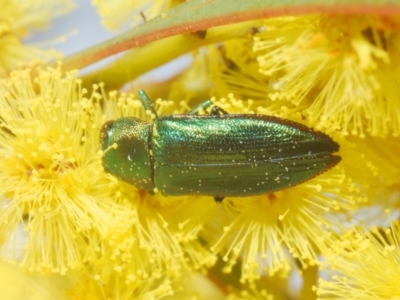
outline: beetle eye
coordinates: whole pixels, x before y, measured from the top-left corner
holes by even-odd
[[[113,120],[105,123],[102,127],[100,131],[100,136],[101,148],[103,151],[107,149],[110,145],[110,140],[112,137],[112,128],[115,121]]]

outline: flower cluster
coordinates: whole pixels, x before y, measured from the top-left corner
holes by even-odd
[[[5,261],[0,264],[1,297],[5,299],[20,299],[29,291],[31,297],[43,299],[225,299],[395,299],[399,298],[400,263],[398,210],[400,196],[400,109],[398,98],[400,82],[400,22],[396,16],[322,14],[276,17],[239,25],[248,33],[232,40],[226,28],[221,26],[219,40],[193,53],[192,65],[175,77],[160,83],[148,84],[149,93],[160,98],[154,102],[158,116],[185,113],[206,95],[229,113],[270,115],[298,122],[326,133],[340,145],[341,162],[327,171],[300,184],[268,194],[248,197],[226,197],[221,205],[211,197],[202,195],[166,196],[141,189],[120,180],[103,170],[102,158],[109,149],[100,149],[100,130],[107,121],[129,116],[150,122],[154,121],[129,86],[121,82],[119,91],[108,90],[107,82],[117,82],[113,72],[107,76],[107,66],[100,82],[93,84],[81,79],[77,71],[62,72],[62,66],[17,70],[17,67],[35,64],[45,50],[24,45],[20,39],[21,35],[48,22],[50,18],[64,12],[73,6],[68,0],[28,7],[13,2],[3,7],[11,12],[0,27],[0,72],[4,74],[0,82],[0,256]],[[107,27],[119,27],[141,17],[138,13],[129,20],[129,10],[141,11],[148,20],[182,1],[148,1],[144,7],[122,1],[95,1]],[[18,41],[20,58],[9,54],[8,36]],[[154,60],[150,54],[141,64]]]
[[[0,19],[0,76],[3,76],[9,72],[17,68],[37,65],[38,63],[59,57],[56,51],[50,49],[46,49],[23,43],[22,39],[32,34],[32,32],[48,28],[52,19],[60,16],[69,12],[75,5],[72,0],[43,0],[32,2],[28,1],[23,3],[17,0],[4,0],[0,2],[1,6]]]

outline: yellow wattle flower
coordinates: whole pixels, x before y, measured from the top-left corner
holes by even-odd
[[[81,84],[75,73],[69,73],[65,77],[57,70],[38,70],[38,77],[31,81],[29,70],[13,72],[10,78],[0,81],[0,121],[0,172],[2,203],[0,213],[0,255],[4,259],[16,262],[25,270],[41,274],[57,273],[74,277],[92,287],[86,292],[98,295],[102,293],[118,295],[126,299],[142,295],[163,295],[171,292],[170,278],[178,278],[185,269],[204,270],[214,264],[216,257],[199,242],[198,237],[210,209],[216,205],[210,197],[206,206],[203,198],[173,197],[149,196],[135,187],[121,182],[103,170],[99,148],[99,130],[106,120],[128,115],[147,119],[139,101],[127,95],[119,95],[113,91],[106,97],[102,86],[94,85],[90,96],[86,96],[87,91],[81,88]],[[157,101],[158,113],[172,109],[171,102]],[[82,284],[71,288],[71,295],[82,293]],[[81,274],[85,266],[90,266],[88,272]],[[20,227],[24,229],[23,233],[16,231]]]
[[[252,35],[244,39],[235,39],[226,41],[221,45],[211,45],[207,47],[207,66],[209,70],[209,74],[214,84],[212,91],[213,95],[219,98],[224,97],[229,94],[233,94],[237,98],[245,100],[254,100],[265,108],[271,109],[274,104],[274,100],[269,95],[273,90],[270,84],[270,78],[259,72],[259,66],[257,60],[257,56],[255,52],[249,51],[253,46]],[[280,107],[284,106],[283,102],[279,102],[278,113]],[[288,100],[286,105],[291,104]]]
[[[70,284],[67,279],[62,276],[46,277],[26,273],[17,266],[6,262],[0,262],[0,280],[2,287],[0,290],[0,298],[13,300],[18,299],[35,300],[39,299],[44,300],[51,300],[56,299],[65,300],[69,299],[65,293],[64,290],[70,286]]]
[[[400,232],[400,222],[394,221],[389,228],[375,226],[368,231],[359,230],[355,229],[342,236],[340,241],[332,245],[332,250],[325,257],[323,264],[323,270],[327,272],[332,276],[328,279],[320,279],[317,287],[315,287],[319,299],[332,299],[332,294],[337,299],[358,299],[362,300],[383,299],[399,299],[400,295],[400,252],[399,248]]]
[[[143,1],[133,0],[93,0],[92,3],[98,10],[98,12],[102,20],[102,24],[109,30],[116,30],[126,25],[133,27],[142,22],[152,19],[157,16],[166,11],[172,6],[184,1],[176,0],[147,0]]]
[[[350,192],[351,182],[346,182],[343,172],[335,168],[320,176],[298,186],[264,196],[245,198],[227,199],[225,204],[231,215],[232,220],[224,224],[223,233],[219,236],[209,234],[208,238],[213,242],[212,250],[221,254],[226,263],[225,272],[229,272],[234,264],[241,263],[242,275],[241,279],[245,281],[252,281],[260,278],[261,274],[287,276],[292,269],[304,268],[318,264],[318,255],[326,249],[337,238],[329,233],[331,228],[341,228],[341,218],[349,218],[350,212],[355,210],[358,201],[362,200],[356,191]]]
[[[36,45],[31,45],[24,43],[23,39],[33,32],[33,31],[47,29],[50,23],[53,19],[69,12],[75,5],[72,0],[49,0],[29,1],[7,0],[1,0],[0,5],[1,9],[0,14],[0,75],[4,75],[16,68],[36,65],[41,62],[56,58],[59,54],[50,49],[48,50],[42,49]]]
[[[295,105],[308,105],[302,112],[309,120],[311,124],[318,128],[328,128],[340,131],[343,135],[354,134],[364,138],[366,134],[383,137],[389,134],[396,136],[400,135],[400,111],[398,103],[398,88],[400,81],[398,62],[398,47],[400,28],[398,18],[384,18],[369,16],[358,17],[338,16],[322,16],[316,15],[273,19],[265,21],[265,31],[256,35],[254,48],[257,54],[261,73],[272,78],[274,92],[269,92],[270,97],[288,100]]]
[[[375,137],[364,138],[356,137],[348,137],[342,146],[347,155],[344,157],[343,161],[347,166],[347,174],[363,186],[377,191],[381,188],[385,188],[389,186],[400,184],[400,160],[398,159],[400,151],[400,139],[397,137],[389,136],[385,138]],[[350,146],[353,150],[349,150]]]
[[[99,242],[111,235],[118,235],[119,226],[132,224],[132,214],[130,210],[116,203],[110,193],[113,183],[104,173],[98,151],[99,139],[99,129],[104,121],[99,95],[95,93],[86,98],[86,91],[81,89],[80,82],[74,74],[67,74],[65,78],[56,70],[51,70],[41,71],[35,81],[31,82],[29,70],[12,73],[10,78],[0,81],[0,179],[2,183],[0,190],[1,200],[0,221],[0,240],[8,243],[1,248],[1,257],[18,261],[24,268],[41,273],[54,272],[64,274],[70,269],[79,268],[95,256],[95,249]],[[25,241],[22,246],[16,243],[17,227],[22,224],[25,234]]]

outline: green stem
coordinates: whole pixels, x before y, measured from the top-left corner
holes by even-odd
[[[104,82],[107,89],[117,89],[123,84],[132,80],[144,73],[168,62],[186,53],[205,45],[214,43],[218,41],[244,37],[252,33],[252,29],[260,26],[260,21],[251,21],[245,23],[235,24],[213,28],[203,32],[189,33],[170,37],[133,49],[123,56],[108,65],[82,77],[83,82],[87,86],[93,83]]]

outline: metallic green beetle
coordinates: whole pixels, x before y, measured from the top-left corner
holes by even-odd
[[[339,150],[339,145],[324,133],[317,132],[301,124],[280,118],[257,114],[228,114],[218,106],[213,106],[211,101],[206,101],[187,114],[158,117],[153,104],[144,91],[138,91],[144,110],[151,112],[155,120],[152,124],[133,117],[126,117],[105,123],[100,134],[102,151],[104,151],[103,162],[105,170],[120,179],[152,193],[157,190],[166,196],[187,195],[206,195],[213,196],[216,202],[221,202],[227,196],[241,197],[268,193],[290,187],[311,179],[337,164],[342,158],[331,154]],[[211,108],[211,114],[199,115],[199,111]],[[110,147],[115,143],[117,147]]]

